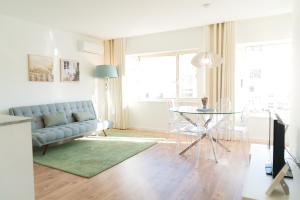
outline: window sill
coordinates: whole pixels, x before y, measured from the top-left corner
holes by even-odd
[[[169,103],[173,100],[176,100],[178,102],[186,102],[197,103],[201,103],[201,98],[185,98],[173,99],[169,98],[171,99],[143,99],[133,101],[135,102],[142,102],[140,103],[146,102],[150,102],[148,103],[152,102],[154,103],[159,102],[157,103],[161,102],[164,102]]]

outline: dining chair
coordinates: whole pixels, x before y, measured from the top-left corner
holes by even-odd
[[[168,124],[169,129],[169,133],[174,134],[176,134],[176,148],[178,151],[179,139],[179,134],[183,128],[189,125],[188,122],[181,118],[179,114],[175,112],[169,111],[169,126]],[[176,99],[172,99],[169,103],[169,109],[173,107],[177,107],[180,106],[179,101]]]
[[[233,129],[233,131],[236,131],[234,132],[239,134],[234,136],[236,137],[237,136],[244,140],[245,139],[249,140],[248,129],[247,129],[249,114],[248,107],[246,104],[243,109],[240,115],[240,117],[236,118]]]
[[[180,130],[181,129],[186,126],[189,125],[187,121],[182,118],[181,118],[179,114],[175,112],[171,112],[170,110],[169,115],[169,132],[172,133],[178,133]],[[169,109],[173,107],[177,107],[180,106],[179,101],[174,99],[172,99],[169,104]]]
[[[248,124],[249,114],[248,105],[245,105],[239,117],[236,118],[234,122],[234,127],[233,125],[232,131],[234,134],[234,139],[240,142],[241,146],[241,148],[245,157],[247,158],[249,154],[250,141],[248,129]]]
[[[232,110],[232,106],[231,101],[227,98],[221,98],[223,99],[219,100],[215,108],[218,111],[216,112],[220,112],[215,118],[215,123],[219,123],[218,124],[215,128],[215,134],[218,136],[215,136],[219,139],[226,140],[231,140],[233,136],[231,130],[232,130],[234,117],[233,115],[229,115],[221,114],[223,112],[233,111]]]
[[[221,122],[216,128],[216,132],[218,140],[219,139],[234,141],[239,143],[241,147],[240,148],[242,152],[244,157],[248,157],[250,143],[248,129],[248,119],[249,115],[248,109],[248,105],[245,105],[242,110],[241,113],[233,115],[224,116],[220,119],[218,119],[222,121]],[[229,103],[229,106],[224,108],[228,109],[229,108],[231,109]]]
[[[183,145],[188,145],[192,143],[195,136],[200,136],[198,135],[204,133],[204,130],[198,123],[196,127],[186,120],[179,114],[174,112],[170,112],[169,128],[169,132],[172,133],[176,134],[176,152],[179,152],[180,148]],[[171,99],[169,107],[188,106],[195,106],[198,104],[191,102],[184,102],[180,100],[175,99]],[[198,116],[194,115],[193,116],[189,116],[189,117],[193,118],[197,118],[193,121],[199,122]],[[185,141],[181,141],[184,137]],[[196,157],[199,157],[198,153]],[[196,149],[198,149],[201,147],[199,146],[198,145],[199,148]],[[199,152],[198,150],[195,152]]]

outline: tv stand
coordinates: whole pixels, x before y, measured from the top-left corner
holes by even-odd
[[[295,162],[291,161],[293,160],[287,156],[285,157],[286,162],[288,162],[293,173],[293,179],[286,178],[284,179],[289,188],[289,195],[286,195],[282,189],[278,186],[275,190],[269,197],[266,192],[274,180],[272,176],[266,175],[265,170],[265,164],[267,160],[270,160],[270,151],[267,145],[252,144],[249,157],[249,167],[245,177],[245,180],[242,194],[242,198],[247,200],[254,199],[293,199],[297,200],[300,199],[300,170]]]
[[[266,174],[272,176],[272,164],[270,163],[266,163],[265,166],[265,170]],[[287,178],[291,178],[291,179],[293,178],[293,174],[290,166],[288,162],[285,163],[287,164],[289,168],[287,172],[284,177]]]

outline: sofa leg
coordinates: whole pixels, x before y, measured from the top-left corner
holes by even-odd
[[[48,145],[44,145],[43,148],[42,156],[43,155],[45,155],[48,149]]]

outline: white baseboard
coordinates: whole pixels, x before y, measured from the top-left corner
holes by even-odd
[[[167,130],[156,129],[146,128],[140,128],[130,127],[126,129],[132,130],[143,131],[151,132],[164,133],[169,133],[169,131]]]

